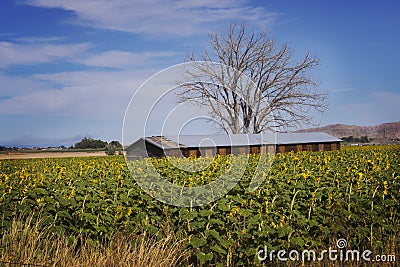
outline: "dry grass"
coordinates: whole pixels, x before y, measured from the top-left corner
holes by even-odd
[[[147,267],[187,265],[191,252],[185,249],[185,239],[178,240],[173,234],[165,235],[165,237],[158,240],[153,236],[143,234],[138,236],[118,234],[109,242],[97,242],[85,239],[81,237],[75,238],[51,234],[51,226],[41,227],[42,222],[32,224],[32,217],[25,220],[19,219],[14,220],[10,229],[4,233],[0,241],[0,266],[44,266],[93,267],[102,266],[113,267],[122,266]],[[265,265],[260,264],[257,266],[320,267],[392,266],[398,266],[398,262],[382,262],[346,261],[332,261],[326,260],[322,262],[266,262]],[[399,254],[398,248],[394,239],[386,244],[384,251],[389,254]]]
[[[181,263],[186,261],[189,255],[188,251],[184,250],[184,241],[179,241],[171,234],[157,241],[155,237],[151,237],[144,235],[136,236],[119,234],[114,237],[114,239],[108,242],[98,242],[88,241],[82,238],[73,239],[66,236],[60,236],[52,234],[49,227],[42,228],[39,223],[31,224],[31,217],[25,220],[16,219],[9,230],[4,233],[1,239],[0,258],[0,266],[22,266],[25,264],[35,264],[35,266],[89,266],[93,267],[100,266],[133,266],[137,267],[146,266],[176,266]],[[8,264],[2,265],[1,264],[6,263],[17,263],[21,265]]]

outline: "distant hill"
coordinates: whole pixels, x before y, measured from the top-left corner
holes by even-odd
[[[400,138],[400,121],[398,122],[384,123],[379,125],[373,126],[362,126],[339,124],[327,125],[327,126],[307,129],[301,130],[296,131],[298,132],[325,132],[339,138],[352,136],[358,138],[363,136],[367,136],[370,138],[375,138],[396,139]]]

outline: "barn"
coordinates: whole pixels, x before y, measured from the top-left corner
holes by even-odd
[[[129,160],[132,160],[149,157],[154,157],[158,158],[167,156],[182,157],[198,157],[202,156],[211,157],[217,154],[221,155],[234,154],[261,154],[272,153],[275,151],[279,153],[307,151],[324,151],[339,150],[340,146],[341,140],[322,132],[315,132],[311,133],[287,133],[265,134],[242,134],[220,135],[190,135],[168,136],[153,136],[141,138],[126,148],[126,155]]]

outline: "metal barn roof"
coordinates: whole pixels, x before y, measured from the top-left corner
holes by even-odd
[[[274,133],[262,134],[245,134],[215,135],[184,135],[158,136],[146,137],[145,140],[164,149],[169,149],[193,147],[213,147],[236,146],[249,146],[267,144],[293,144],[316,143],[336,142],[340,142],[341,140],[323,132],[313,132],[309,133],[280,133],[272,134]]]
[[[269,136],[258,134],[239,134],[223,135],[190,135],[170,136],[166,136],[171,140],[175,141],[177,143],[182,144],[187,147],[203,147],[226,146],[241,146],[258,145],[262,144],[271,143],[274,138],[273,135]]]
[[[309,132],[307,133],[277,133],[277,140],[276,144],[293,144],[312,143],[316,143],[337,142],[341,142],[342,140],[323,132]]]
[[[168,138],[164,136],[152,136],[150,137],[146,137],[145,140],[155,145],[163,148],[164,149],[183,148],[187,147],[186,145],[182,144],[179,143]]]

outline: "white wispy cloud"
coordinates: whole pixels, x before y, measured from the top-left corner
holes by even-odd
[[[50,43],[63,39],[60,37],[29,37],[17,39],[12,42],[0,42],[0,68],[4,69],[10,66],[23,65],[31,65],[55,62],[72,62],[94,67],[127,68],[153,64],[162,59],[179,55],[179,52],[169,51],[148,51],[138,52],[115,50],[110,50],[96,53],[90,52],[91,43],[75,43],[71,44],[59,43]]]
[[[87,0],[83,1],[77,0],[31,0],[26,3],[34,6],[48,8],[58,8],[74,12],[76,17],[72,18],[73,23],[95,27],[135,33],[142,33],[155,36],[185,36],[208,32],[212,26],[213,27],[220,22],[225,22],[231,20],[243,19],[262,26],[265,26],[273,20],[277,14],[272,12],[268,12],[265,8],[252,6],[246,1],[236,1],[232,0],[224,1],[204,0],[200,1],[194,0],[138,0],[134,1],[118,0]]]
[[[154,63],[158,60],[178,55],[179,53],[171,51],[152,51],[136,53],[136,52],[114,50],[110,50],[95,55],[89,56],[81,60],[77,60],[79,63],[90,66],[102,67],[121,68],[125,68],[142,66],[147,66]]]
[[[71,62],[80,64],[90,67],[104,67],[117,68],[117,71],[91,69],[87,71],[76,71],[26,75],[7,75],[5,71],[0,73],[0,114],[40,115],[65,116],[82,116],[94,118],[99,115],[121,119],[125,106],[136,88],[148,77],[158,71],[157,62],[178,55],[175,51],[145,51],[140,53],[127,51],[111,50],[96,53],[90,50],[91,44],[48,44],[45,39],[39,38],[30,39],[33,43],[4,42],[0,43],[0,69],[18,65],[29,65],[33,67],[37,64],[55,62]]]
[[[71,102],[71,95],[66,94],[62,91],[58,90],[40,90],[16,96],[5,100],[1,102],[0,113],[3,114],[23,114],[27,115],[38,114],[53,114],[61,110],[66,110],[67,105]]]
[[[65,40],[65,37],[55,36],[47,36],[49,37],[43,36],[27,36],[25,37],[20,37],[15,39],[15,41],[21,42],[24,43],[49,43],[56,42],[60,41]]]
[[[30,76],[21,80],[15,77],[15,87],[23,82],[27,83],[40,84],[42,87],[36,87],[18,94],[10,92],[11,96],[4,99],[0,99],[0,114],[7,114],[34,115],[88,118],[108,118],[122,121],[126,106],[135,91],[143,81],[142,77],[146,77],[155,72],[155,70],[146,69],[148,70],[122,71],[113,72],[101,71],[83,71],[67,72],[48,74],[39,74]],[[62,88],[54,89],[52,84],[61,84]],[[11,84],[4,86],[10,88]]]
[[[31,65],[50,62],[58,60],[70,60],[77,57],[84,52],[91,46],[87,43],[69,44],[31,43],[0,42],[0,68],[5,68],[9,66],[16,65]]]
[[[341,88],[335,88],[331,90],[330,91],[330,92],[335,93],[341,93],[353,91],[355,89],[348,87],[345,87]]]
[[[15,76],[6,75],[0,71],[0,98],[10,98],[15,96],[25,94],[37,90],[47,87],[45,83],[28,76],[19,76],[13,75]]]

